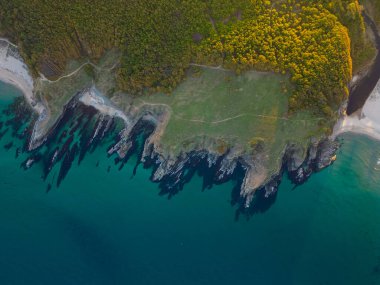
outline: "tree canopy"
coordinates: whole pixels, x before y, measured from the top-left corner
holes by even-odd
[[[2,33],[19,44],[23,56],[34,73],[42,72],[48,77],[54,78],[62,73],[70,59],[87,58],[96,61],[109,49],[118,49],[122,55],[118,71],[118,84],[120,89],[137,94],[144,92],[171,91],[183,78],[191,62],[202,64],[221,64],[238,72],[253,68],[290,74],[296,90],[289,102],[292,109],[308,108],[329,116],[347,93],[346,86],[352,75],[352,58],[354,67],[359,67],[368,59],[363,52],[368,45],[365,35],[365,28],[360,12],[361,8],[357,0],[186,0],[84,0],[76,1],[64,0],[58,1],[36,0],[0,0],[0,26]]]

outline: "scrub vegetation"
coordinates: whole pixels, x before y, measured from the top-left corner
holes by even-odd
[[[325,124],[324,118],[318,117],[309,112],[301,111],[289,116],[288,111],[288,98],[292,91],[292,86],[286,76],[278,74],[249,71],[237,76],[233,72],[220,69],[202,68],[192,68],[185,81],[178,86],[170,97],[160,93],[153,96],[140,96],[135,99],[132,105],[140,109],[144,106],[166,106],[170,113],[170,119],[160,141],[161,147],[167,152],[171,153],[174,157],[182,152],[190,151],[200,146],[223,154],[229,148],[239,149],[242,154],[259,152],[264,155],[261,163],[271,172],[275,173],[281,165],[282,152],[290,142],[298,145],[306,149],[311,137],[321,136],[321,125]]]
[[[380,26],[380,3],[379,1],[367,0],[363,0],[363,4],[365,7],[367,12],[376,23],[378,26],[379,28]]]
[[[366,34],[358,0],[340,0],[336,1],[316,0],[157,0],[83,0],[79,1],[11,0],[0,0],[0,20],[2,33],[19,44],[23,56],[35,75],[42,73],[50,79],[56,79],[65,71],[70,60],[90,60],[96,64],[108,50],[117,49],[121,55],[117,71],[117,88],[135,95],[160,92],[170,93],[183,79],[191,63],[221,65],[238,73],[253,69],[289,74],[295,89],[289,100],[290,111],[305,110],[331,118],[348,92],[346,87],[352,75],[352,68],[357,69],[366,64],[373,56]]]

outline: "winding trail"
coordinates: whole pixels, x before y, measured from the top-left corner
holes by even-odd
[[[6,42],[10,45],[16,48],[17,48],[19,47],[15,44],[9,41],[8,39],[0,37],[0,41],[2,41]]]
[[[203,64],[190,63],[189,66],[192,66],[205,68],[217,70],[227,71],[231,71],[231,70],[223,68],[222,65],[217,66],[201,65]]]
[[[50,80],[45,77],[41,72],[40,74],[41,80],[47,82],[52,83],[56,83],[65,78],[71,77],[77,73],[87,65],[89,65],[93,66],[96,70],[101,71],[110,71],[114,69],[120,63],[118,62],[114,63],[114,64],[112,67],[108,68],[102,68],[96,65],[89,61],[88,61],[84,63],[76,69],[70,73],[62,76],[55,80]]]
[[[323,118],[308,119],[310,120],[302,119],[290,119],[286,117],[281,117],[265,115],[256,115],[247,113],[243,113],[235,116],[226,118],[221,120],[208,122],[208,121],[193,119],[185,119],[178,116],[176,116],[176,119],[182,120],[184,121],[201,123],[210,124],[218,124],[237,119],[241,117],[248,116],[259,118],[266,118],[278,120],[295,121],[315,121],[320,120]]]
[[[149,106],[162,106],[167,108],[171,110],[172,109],[170,105],[162,103],[150,103],[146,102],[143,100],[142,99],[138,99],[141,103],[142,106],[146,105]]]

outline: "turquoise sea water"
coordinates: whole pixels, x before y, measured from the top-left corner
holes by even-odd
[[[25,154],[16,159],[15,150],[19,142],[8,133],[0,140],[0,284],[251,284],[380,284],[380,171],[374,170],[380,155],[380,143],[361,136],[346,135],[336,163],[329,168],[315,175],[304,185],[295,189],[285,177],[274,205],[264,213],[254,215],[248,220],[243,217],[235,221],[235,208],[230,205],[232,181],[202,192],[202,179],[196,175],[182,192],[171,199],[160,196],[158,186],[149,181],[151,171],[139,167],[135,176],[131,175],[137,158],[132,158],[120,172],[114,167],[113,160],[106,157],[106,147],[100,147],[86,157],[80,166],[75,163],[60,187],[46,193],[46,183],[41,178],[43,169],[38,165],[26,171],[19,167],[25,158]],[[4,109],[18,92],[11,87],[0,83],[0,109]],[[7,151],[3,146],[13,140],[14,146]]]

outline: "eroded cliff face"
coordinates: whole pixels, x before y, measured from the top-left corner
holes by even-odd
[[[42,155],[39,151],[43,146],[54,141],[55,145],[44,160],[45,178],[57,163],[61,163],[57,185],[65,178],[76,156],[80,162],[86,153],[115,130],[116,121],[120,127],[117,138],[108,150],[109,156],[117,154],[118,160],[124,163],[136,149],[136,138],[143,133],[143,146],[139,155],[142,164],[153,167],[152,180],[159,183],[166,193],[170,195],[179,192],[196,168],[208,173],[209,183],[221,183],[234,177],[238,171],[244,173],[240,185],[239,196],[244,207],[249,207],[253,198],[258,191],[264,192],[267,199],[277,192],[283,172],[287,171],[293,182],[297,184],[303,183],[313,172],[318,171],[331,164],[338,146],[335,142],[322,137],[306,143],[292,142],[292,133],[281,132],[291,125],[307,127],[309,123],[304,117],[289,119],[284,112],[272,113],[283,105],[274,106],[260,101],[261,93],[249,93],[258,88],[264,88],[268,85],[260,86],[255,82],[269,81],[273,87],[273,79],[262,73],[249,73],[237,81],[246,83],[240,86],[231,81],[231,74],[225,70],[214,70],[208,73],[211,85],[204,85],[204,79],[196,77],[182,88],[182,94],[175,94],[180,101],[170,101],[166,98],[161,101],[149,101],[150,98],[136,99],[120,94],[112,95],[107,99],[95,86],[82,88],[66,104],[61,107],[62,111],[55,123],[50,126],[51,111],[43,93],[37,98],[32,89],[46,83],[46,79],[42,77],[30,84],[30,77],[21,76],[30,74],[17,52],[17,47],[12,46],[12,52],[7,53],[5,59],[16,61],[22,70],[7,69],[8,75],[14,79],[13,84],[21,89],[37,115],[30,129],[27,148],[31,155],[23,167],[28,168],[40,160]],[[252,110],[252,113],[241,113],[231,116],[225,106],[232,98],[246,100],[244,93],[257,98],[253,105],[244,111]],[[202,101],[204,97],[219,96],[223,90],[233,90],[234,94],[227,96],[220,106],[209,105],[199,113],[193,111],[187,113],[188,105],[197,102],[202,106],[211,102]],[[182,128],[192,128],[176,142],[165,137],[166,133],[172,126],[167,126],[174,120]],[[223,136],[223,130],[236,127],[235,120],[240,119],[237,123],[247,124],[247,129],[237,132],[225,132],[230,135]],[[72,128],[64,133],[59,133],[64,124],[73,119],[75,113],[75,120],[71,122]],[[77,143],[73,135],[78,129],[87,134]],[[208,92],[190,96],[197,91],[194,84],[201,84]],[[216,116],[209,118],[202,113],[212,108]],[[282,140],[281,144],[276,145],[277,150],[273,148],[275,140]],[[281,89],[274,89],[272,93],[278,96]],[[236,109],[245,108],[251,99]],[[178,144],[174,152],[170,143]],[[282,84],[280,79],[274,78],[278,84]],[[269,109],[267,113],[261,113],[265,108]],[[248,143],[252,135],[256,139]],[[252,116],[251,120],[246,120],[246,116]],[[240,132],[245,139],[239,137]],[[219,107],[226,110],[218,111]],[[111,68],[105,71],[111,73]],[[82,86],[79,81],[75,84]],[[248,123],[253,120],[254,124]]]
[[[67,165],[74,160],[75,154],[84,153],[104,138],[110,131],[114,131],[115,120],[119,121],[121,127],[116,138],[108,150],[108,156],[117,155],[119,161],[126,162],[136,149],[136,141],[140,135],[144,133],[139,159],[144,166],[153,168],[151,180],[160,184],[163,191],[169,195],[173,195],[179,192],[191,176],[195,169],[207,172],[209,183],[222,183],[236,176],[237,170],[244,173],[240,188],[240,194],[242,206],[249,207],[255,195],[258,191],[266,193],[264,197],[268,198],[276,194],[284,172],[288,173],[291,180],[297,185],[303,183],[315,172],[319,171],[333,163],[339,144],[326,138],[312,141],[306,150],[301,146],[294,144],[287,145],[280,158],[281,162],[278,168],[269,177],[269,171],[261,161],[265,161],[264,153],[258,152],[254,155],[243,152],[240,148],[229,147],[222,153],[213,151],[214,147],[211,141],[206,144],[200,140],[191,151],[185,151],[175,156],[167,152],[162,148],[160,139],[170,116],[169,111],[164,108],[134,110],[129,113],[122,113],[114,106],[99,99],[95,101],[93,96],[98,96],[95,89],[87,89],[74,97],[65,108],[64,112],[56,124],[47,135],[45,141],[51,141],[57,134],[56,129],[63,125],[69,116],[77,110],[89,108],[91,113],[97,113],[95,124],[83,126],[90,134],[83,144],[76,146],[71,143],[74,139],[70,138],[52,153],[46,169],[51,170],[60,160]],[[68,170],[64,170],[61,176],[65,176]],[[80,111],[85,113],[90,111]]]

